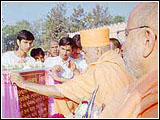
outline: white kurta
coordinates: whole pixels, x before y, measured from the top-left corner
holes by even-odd
[[[58,74],[59,77],[66,78],[69,80],[72,78],[73,78],[74,74],[72,70],[69,68],[68,68],[66,64],[67,64],[67,63],[70,59],[69,57],[68,60],[64,62],[63,62],[61,57],[59,56],[55,56],[57,57],[49,57],[45,60],[44,64],[46,68],[51,68],[55,66],[55,65],[59,65],[61,66],[63,70],[60,72]],[[66,102],[62,100],[63,101],[54,99],[51,97],[50,96],[48,101],[49,103],[48,109],[49,107],[49,116],[53,115],[56,112],[54,111],[58,112],[58,109],[56,108],[61,107],[62,103],[64,105],[66,105]],[[48,76],[46,77],[48,77],[47,80],[46,84],[49,85],[53,85],[58,83],[54,81],[50,75]]]
[[[59,77],[61,77],[69,79],[73,78],[74,74],[72,70],[71,69],[67,67],[67,62],[71,59],[69,58],[68,57],[67,61],[63,62],[61,57],[59,56],[55,56],[57,57],[49,57],[45,60],[44,64],[46,68],[51,68],[56,65],[60,65],[62,67],[62,71],[58,73]]]
[[[9,52],[5,52],[2,57],[2,65],[13,65],[18,63],[18,61],[22,60],[26,60],[28,64],[29,63],[32,64],[30,63],[35,63],[35,62],[34,58],[31,57],[27,55],[25,58],[23,58],[16,56],[17,55],[13,52],[15,51],[7,51]]]
[[[71,58],[71,59],[76,65],[80,73],[83,72],[88,65],[86,61],[83,57],[82,55],[77,59],[75,59]]]

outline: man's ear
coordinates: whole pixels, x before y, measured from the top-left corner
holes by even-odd
[[[102,51],[100,47],[97,47],[96,49],[98,58],[102,55]]]
[[[120,53],[120,49],[118,48],[116,48],[115,51],[119,54]]]
[[[146,28],[145,31],[145,37],[144,44],[143,57],[146,58],[151,54],[154,48],[156,40],[157,40],[157,36],[155,34],[152,29],[148,28]]]
[[[20,44],[20,40],[18,39],[16,40],[18,47]]]

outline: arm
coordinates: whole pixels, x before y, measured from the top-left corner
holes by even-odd
[[[50,75],[54,80],[64,83],[62,82],[67,82],[69,80],[66,78],[62,78],[57,75],[57,72],[60,72],[62,69],[62,67],[58,65],[56,66],[55,66],[49,70]]]
[[[44,95],[57,98],[64,98],[64,96],[56,89],[54,85],[40,85],[38,84],[25,81],[24,79],[20,74],[16,73],[11,73],[11,79],[12,83],[16,83],[16,85],[20,87],[28,90],[34,92]]]
[[[54,80],[64,83],[62,82],[66,82],[70,79],[60,77],[58,76],[56,71],[55,68],[51,68],[53,69],[50,69],[50,75]],[[75,68],[74,73],[75,75],[79,75],[79,71],[76,69]]]
[[[69,80],[66,78],[62,78],[58,77],[56,73],[54,73],[54,72],[50,74],[53,79],[55,80],[63,83],[63,82],[67,82]]]

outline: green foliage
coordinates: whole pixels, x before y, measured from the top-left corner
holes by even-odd
[[[92,28],[95,28],[105,26],[111,24],[112,18],[110,14],[109,13],[108,7],[104,8],[98,4],[97,4],[95,8],[93,8],[92,15],[92,26],[91,24]]]
[[[56,4],[56,6],[51,9],[48,14],[46,14],[45,18],[34,21],[31,23],[25,20],[18,21],[15,25],[7,25],[2,28],[2,52],[3,52],[16,49],[16,41],[17,33],[23,29],[29,30],[30,31],[34,34],[35,38],[34,44],[33,47],[40,47],[45,50],[47,50],[49,46],[49,41],[52,40],[59,40],[63,37],[68,35],[68,33],[76,32],[81,30],[84,29],[88,29],[93,28],[102,27],[107,25],[125,21],[125,17],[121,16],[112,16],[110,15],[108,7],[103,7],[98,4],[90,11],[84,12],[84,10],[82,6],[80,6],[80,5],[73,9],[73,12],[69,15],[71,16],[66,16],[67,8],[67,3],[63,3],[61,2]],[[5,22],[4,20],[3,23]]]
[[[125,21],[125,17],[121,16],[115,16],[113,20],[113,24],[114,23],[124,22]]]
[[[84,9],[79,5],[76,10],[76,8],[73,9],[73,12],[71,16],[70,15],[71,26],[71,30],[72,32],[76,32],[85,28],[85,19],[86,13],[84,13]]]
[[[22,30],[23,29],[29,30],[31,31],[30,27],[30,23],[28,21],[24,20],[17,22],[16,25],[8,25],[2,28],[2,52],[16,50],[17,46],[16,44],[16,40],[18,32]]]

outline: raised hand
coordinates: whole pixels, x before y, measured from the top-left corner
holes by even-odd
[[[28,62],[24,59],[22,59],[17,62],[19,63],[24,63]]]
[[[67,64],[68,68],[69,68],[73,71],[75,75],[79,75],[80,73],[78,69],[77,68],[76,64],[71,60],[69,60]]]
[[[70,68],[73,72],[76,68],[77,70],[76,64],[71,60],[70,59],[67,63],[68,68]]]
[[[55,80],[57,80],[57,78],[59,78],[55,69],[57,69],[57,68],[52,68],[49,71],[50,76]],[[59,69],[59,68],[58,68]]]
[[[57,72],[61,72],[62,70],[62,66],[58,65],[56,65],[50,70]]]

